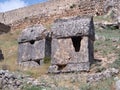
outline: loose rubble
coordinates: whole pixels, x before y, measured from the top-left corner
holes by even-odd
[[[119,73],[119,70],[114,68],[110,68],[102,72],[93,74],[89,74],[87,77],[87,82],[90,83],[101,80],[112,77],[113,76]]]

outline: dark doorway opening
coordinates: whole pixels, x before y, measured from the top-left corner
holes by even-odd
[[[80,50],[82,37],[80,36],[76,36],[71,38],[72,40],[73,45],[75,50],[75,52],[79,52]]]
[[[58,66],[58,70],[63,70],[66,66],[66,64],[62,65],[56,65]]]
[[[35,40],[31,40],[30,43],[30,44],[34,44],[35,42]]]
[[[41,65],[40,60],[38,60],[34,61],[40,65],[40,63]]]
[[[51,38],[48,36],[50,35],[46,36],[45,41],[45,52],[44,63],[48,63],[51,59],[51,46],[52,38]]]

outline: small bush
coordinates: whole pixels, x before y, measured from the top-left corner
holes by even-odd
[[[43,90],[43,88],[42,87],[34,86],[26,86],[26,88],[25,86],[23,90]]]
[[[109,30],[115,30],[119,28],[118,26],[106,26],[106,29]]]
[[[51,57],[44,57],[44,62],[45,64],[50,63],[51,59]]]
[[[110,66],[110,67],[120,69],[120,58],[119,58],[115,60]]]
[[[89,84],[86,84],[82,85],[82,87],[80,87],[80,90],[90,90],[90,85]]]
[[[96,73],[101,72],[105,70],[105,68],[100,66],[101,67],[97,67],[96,69]]]
[[[22,90],[52,90],[50,87],[38,86],[25,85]],[[58,89],[61,90],[65,90],[63,89]]]
[[[9,65],[4,64],[3,66],[2,64],[2,69],[5,70],[9,70]]]
[[[26,71],[26,74],[32,76],[35,74],[31,71]]]
[[[25,20],[29,18],[27,17],[24,18]]]

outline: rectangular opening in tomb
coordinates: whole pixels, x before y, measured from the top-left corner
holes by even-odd
[[[73,45],[75,52],[79,52],[80,50],[82,37],[80,36],[73,36],[75,37],[71,37]]]
[[[35,40],[30,40],[29,42],[32,46],[35,42]]]
[[[67,65],[68,64],[64,64],[62,65],[56,65],[58,66],[58,70],[63,70]]]

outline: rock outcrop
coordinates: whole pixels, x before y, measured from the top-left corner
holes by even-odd
[[[74,18],[62,19],[56,20],[52,26],[51,32],[52,34],[52,41],[51,48],[52,46],[51,53],[51,66],[49,68],[48,72],[52,73],[65,72],[83,71],[89,71],[90,65],[93,61],[94,57],[93,54],[93,50],[94,34],[95,34],[94,31],[93,18],[91,17],[76,17]]]
[[[10,26],[6,25],[2,23],[0,23],[0,34],[9,32],[10,30]]]
[[[111,11],[110,14],[111,18],[112,16],[113,21],[117,23],[120,29],[120,0],[106,0],[104,7],[104,11],[106,12]]]

